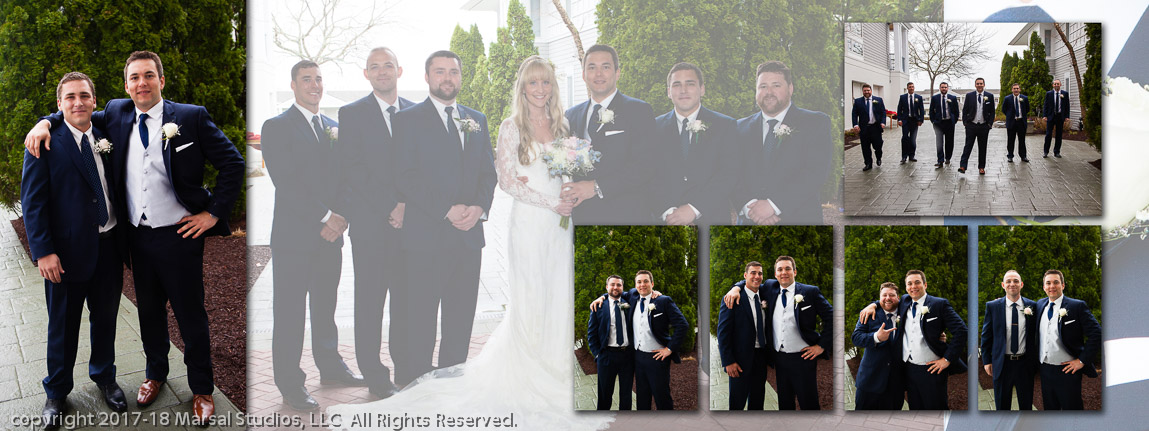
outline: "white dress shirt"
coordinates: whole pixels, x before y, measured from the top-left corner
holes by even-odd
[[[683,116],[675,110],[676,123],[680,136],[682,132],[682,123],[684,119],[691,123],[695,121],[701,109],[701,104],[700,106],[687,116]],[[676,208],[672,206],[662,213],[661,220],[666,221],[667,216],[671,215]],[[697,208],[688,202],[687,204],[694,213],[694,219],[697,220],[701,215]]]
[[[796,353],[809,346],[802,338],[796,319],[795,307],[799,305],[794,303],[794,291],[797,285],[793,282],[789,287],[781,289],[776,300],[772,317],[774,341],[774,349],[779,352],[786,353]],[[784,294],[786,298],[785,308],[781,301]]]
[[[103,160],[95,150],[96,140],[93,133],[93,128],[90,124],[87,131],[82,132],[71,124],[64,120],[76,143],[78,148],[82,146],[82,137],[87,136],[92,154],[95,161],[98,176],[108,215],[108,220],[104,225],[99,227],[99,232],[104,233],[114,228],[117,222],[108,190],[109,190],[105,173],[105,168]]]
[[[462,118],[459,110],[459,106],[456,102],[449,105],[443,104],[432,96],[430,99],[435,107],[445,130],[449,130],[447,114],[444,109],[448,106],[454,107],[451,114],[453,119],[449,120],[452,121]],[[465,133],[462,128],[460,123],[456,122],[456,128],[459,134],[459,137],[463,150],[466,146],[465,139]]]
[[[761,348],[766,347],[761,345],[758,341],[757,321],[759,314],[764,313],[764,311],[761,307],[761,299],[760,292],[753,292],[749,287],[743,286],[743,290],[751,302],[750,307],[752,315],[752,319],[755,329],[754,348]],[[755,295],[759,295],[757,301],[755,301]],[[763,330],[765,330],[765,326],[764,324]]]
[[[179,203],[163,159],[166,144],[162,138],[163,102],[160,102],[147,111],[148,117],[145,123],[148,130],[148,147],[144,149],[139,132],[139,116],[145,112],[136,107],[128,148],[126,171],[126,188],[130,221],[135,226],[165,227],[177,224],[181,219],[192,214]]]
[[[379,105],[386,122],[389,133],[393,136],[392,121],[391,115],[387,109],[393,106],[396,108],[396,111],[400,110],[399,101],[398,97],[396,97],[396,103],[393,105],[383,100],[373,93],[372,94]]]
[[[602,110],[608,109],[614,98],[618,93],[617,87],[612,93],[600,102],[596,102],[592,97],[589,101],[586,124],[587,126],[587,138],[589,139],[589,135],[600,126],[596,124],[591,124],[593,110],[596,104],[602,105],[599,111],[601,116]]]
[[[608,336],[608,347],[624,347],[628,345],[626,337],[626,332],[625,313],[617,320],[622,323],[622,328],[623,340],[616,340],[615,317],[615,307],[617,302],[620,307],[618,311],[621,311],[622,298],[616,299],[608,297],[608,305],[610,321]]]
[[[1020,297],[1016,302],[1010,301],[1007,296],[1005,300],[1006,343],[1004,347],[1006,354],[1024,354],[1026,351],[1026,317],[1024,313],[1025,306]],[[1010,352],[1011,338],[1011,325],[1015,322],[1012,322],[1012,310],[1013,304],[1017,304],[1019,336],[1017,352]]]
[[[647,316],[652,313],[651,306],[653,302],[648,295],[639,298],[639,302],[646,302],[645,306],[636,304],[637,309],[632,312],[633,316],[633,329],[635,340],[635,348],[640,351],[650,353],[666,348],[655,338],[650,326],[650,322]]]
[[[914,302],[917,306],[916,316],[912,313],[913,305],[907,311],[903,337],[903,360],[910,363],[918,365],[926,365],[928,362],[940,359],[929,347],[922,330],[922,320],[932,318],[930,314],[923,312],[924,302],[926,295],[924,295]]]
[[[1063,345],[1060,338],[1059,324],[1061,320],[1060,312],[1064,301],[1064,295],[1055,300],[1051,300],[1047,305],[1047,309],[1051,307],[1053,310],[1053,317],[1049,319],[1047,310],[1041,310],[1041,316],[1039,322],[1040,349],[1039,356],[1042,363],[1053,365],[1059,365],[1064,362],[1070,361],[1076,359],[1069,354]]]

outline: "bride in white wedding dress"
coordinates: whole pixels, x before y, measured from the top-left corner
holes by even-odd
[[[470,430],[508,424],[493,422],[513,415],[514,425],[521,429],[574,430],[604,429],[614,416],[590,412],[577,414],[573,410],[573,230],[560,227],[560,216],[570,214],[572,204],[559,199],[563,178],[552,178],[540,156],[543,145],[570,134],[564,117],[553,65],[539,56],[531,56],[520,66],[514,88],[511,117],[502,122],[498,137],[496,165],[500,187],[514,198],[509,225],[509,302],[507,314],[477,356],[463,364],[426,374],[392,397],[371,403],[332,406],[326,410],[330,418],[339,415],[337,429],[445,428],[464,420]]]

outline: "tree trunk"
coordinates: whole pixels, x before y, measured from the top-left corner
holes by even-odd
[[[581,64],[584,57],[584,51],[579,32],[574,25],[568,14],[560,3],[560,0],[551,0],[563,21],[572,35],[572,38],[575,45],[580,63]]]
[[[1073,68],[1077,85],[1077,90],[1075,93],[1076,98],[1078,99],[1079,105],[1082,109],[1082,118],[1084,118],[1084,114],[1085,107],[1080,94],[1084,88],[1082,80],[1082,76],[1080,72],[1078,62],[1074,50],[1061,26],[1057,23],[1053,23],[1054,27],[1059,35],[1062,41],[1068,50]]]

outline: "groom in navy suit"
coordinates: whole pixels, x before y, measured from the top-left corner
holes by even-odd
[[[204,307],[203,256],[205,235],[230,235],[227,219],[243,183],[244,160],[235,147],[214,123],[204,107],[165,101],[160,94],[166,82],[159,56],[149,51],[136,51],[129,56],[125,65],[125,89],[132,100],[118,99],[108,102],[104,111],[93,114],[93,124],[106,130],[111,141],[119,143],[128,151],[112,152],[112,174],[116,190],[124,190],[127,217],[132,270],[136,290],[142,341],[147,361],[146,378],[137,395],[137,404],[148,406],[158,397],[160,387],[167,379],[169,345],[166,304],[173,309],[185,346],[184,354],[193,401],[192,411],[196,420],[205,423],[214,411],[213,393],[214,389],[207,315]],[[39,143],[44,142],[48,151],[49,127],[60,122],[63,116],[58,113],[44,119],[29,134],[26,145],[34,156],[39,154]],[[218,171],[215,189],[204,188],[204,162],[210,162]],[[170,133],[160,129],[167,129],[179,129]]]
[[[902,127],[901,150],[901,163],[904,164],[908,160],[917,162],[915,157],[916,149],[916,138],[918,129],[924,120],[923,98],[919,95],[914,94],[914,84],[910,81],[906,86],[907,93],[900,96],[897,111],[898,124]]]
[[[746,265],[743,281],[736,284],[739,297],[738,304],[733,309],[719,305],[717,333],[718,344],[724,370],[729,378],[729,410],[763,410],[767,377],[767,368],[771,361],[772,348],[767,341],[767,335],[771,330],[771,321],[765,317],[766,308],[762,305],[764,300],[760,291],[764,275],[762,264],[754,260]]]
[[[658,410],[674,410],[673,403],[670,392],[670,361],[681,363],[679,351],[684,337],[690,327],[684,316],[671,297],[667,295],[653,297],[653,274],[647,270],[639,270],[635,277],[636,288],[623,295],[623,299],[629,302],[631,313],[631,331],[634,337],[634,353],[636,410],[650,410],[652,397]]]
[[[863,171],[867,171],[873,168],[873,162],[876,157],[876,165],[881,167],[883,138],[882,133],[886,125],[886,109],[882,98],[872,95],[872,88],[868,83],[862,86],[863,97],[856,98],[853,103],[851,118],[853,129],[858,135],[861,142],[864,165]],[[873,151],[871,155],[871,146]]]
[[[768,61],[757,66],[755,101],[759,111],[737,122],[741,161],[734,201],[740,224],[823,224],[822,203],[822,191],[836,171],[832,163],[834,151],[829,117],[823,113],[799,108],[791,102],[794,89],[792,71],[781,61]]]
[[[393,51],[385,47],[377,47],[368,54],[364,74],[374,90],[370,94],[341,108],[339,114],[341,123],[338,149],[350,192],[348,214],[355,272],[355,336],[356,360],[372,394],[385,399],[395,392],[388,368],[381,363],[380,352],[385,301],[388,290],[407,289],[404,259],[400,245],[400,234],[405,206],[399,199],[396,184],[396,143],[393,137],[393,117],[398,111],[413,106],[413,102],[398,96],[397,83],[403,72]],[[400,337],[398,325],[390,325],[392,340]],[[393,357],[405,353],[394,350],[389,353]]]
[[[897,341],[896,331],[900,329],[898,313],[899,298],[897,285],[891,282],[883,282],[880,288],[880,311],[866,323],[859,321],[856,325],[851,337],[854,346],[863,348],[864,352],[855,379],[856,391],[855,410],[901,410],[905,400],[905,389],[903,364],[900,358],[901,346]]]
[[[732,118],[708,109],[700,104],[705,92],[703,73],[696,65],[689,63],[676,63],[667,75],[667,93],[674,105],[673,110],[658,117],[655,121],[661,157],[656,158],[659,168],[655,170],[655,179],[651,183],[653,199],[651,207],[655,221],[673,225],[700,224],[730,224],[730,194],[736,181],[735,122]]]
[[[565,114],[574,135],[591,141],[594,150],[601,152],[601,160],[588,175],[577,177],[571,182],[564,184],[561,198],[575,202],[572,218],[578,225],[647,224],[650,219],[647,203],[647,183],[656,165],[640,157],[653,153],[654,125],[653,110],[648,103],[625,95],[618,91],[617,83],[621,75],[617,52],[608,45],[594,45],[586,50],[583,61],[583,77],[591,98],[567,110]]]
[[[1038,366],[1041,378],[1043,406],[1045,410],[1083,410],[1083,401],[1081,393],[1082,374],[1091,377],[1099,376],[1093,364],[1101,349],[1101,329],[1085,302],[1064,296],[1065,282],[1063,273],[1058,270],[1046,270],[1043,279],[1043,289],[1049,296],[1038,301],[1035,307],[1038,311],[1037,324]]]
[[[995,405],[997,410],[1011,410],[1013,393],[1016,387],[1019,410],[1027,411],[1032,409],[1034,378],[1038,347],[1036,343],[1037,330],[1036,303],[1020,294],[1023,285],[1018,271],[1010,270],[1004,274],[1002,286],[1007,296],[986,303],[984,324],[981,333],[981,353],[984,370],[993,378]]]
[[[437,366],[442,368],[466,362],[478,292],[481,251],[485,244],[483,223],[490,209],[497,180],[486,117],[476,110],[457,104],[456,99],[461,83],[462,60],[455,53],[445,50],[432,53],[425,62],[425,78],[431,94],[425,101],[395,114],[392,128],[398,148],[397,157],[396,189],[405,207],[401,235],[409,274],[420,274],[419,288],[393,290],[392,323],[403,336],[390,341],[395,352],[406,352],[395,357],[396,384],[405,385],[434,368],[431,364],[435,346],[438,310],[442,309],[442,333]]]
[[[817,386],[817,359],[828,359],[833,345],[832,336],[833,332],[832,307],[820,292],[818,287],[796,282],[796,263],[791,256],[780,256],[776,259],[774,274],[776,279],[766,280],[763,286],[764,298],[767,303],[766,315],[771,321],[771,328],[766,337],[774,352],[774,364],[777,371],[779,410],[794,410],[798,405],[803,410],[820,410]],[[820,334],[816,329],[819,319],[822,326]]]
[[[1070,114],[1070,102],[1067,91],[1061,90],[1061,80],[1055,79],[1052,84],[1052,89],[1046,93],[1043,103],[1043,120],[1046,121],[1046,130],[1044,146],[1044,153],[1043,157],[1047,158],[1049,153],[1051,141],[1055,136],[1054,154],[1056,158],[1061,158],[1062,133],[1065,119],[1069,118]]]
[[[48,319],[47,375],[42,382],[47,398],[43,411],[46,429],[59,428],[66,406],[66,397],[73,388],[72,371],[76,360],[82,312],[87,301],[90,316],[91,352],[88,369],[90,377],[99,387],[107,405],[115,412],[126,412],[125,396],[116,382],[115,351],[116,319],[122,287],[122,274],[126,243],[122,223],[121,193],[114,190],[109,158],[112,150],[123,151],[113,142],[107,153],[100,154],[98,143],[107,138],[104,132],[92,126],[91,116],[96,105],[93,83],[84,73],[70,72],[63,76],[57,87],[57,105],[66,122],[51,129],[52,137],[60,147],[38,159],[25,152],[21,191],[21,201],[31,256],[44,280]]]
[[[634,381],[634,362],[632,314],[633,310],[628,302],[622,298],[624,287],[624,282],[620,275],[612,275],[607,278],[606,289],[609,301],[604,307],[593,308],[588,320],[587,333],[588,346],[596,362],[598,391],[597,410],[610,410],[615,389],[615,381],[617,376],[618,388],[619,410],[631,410],[631,388]]]

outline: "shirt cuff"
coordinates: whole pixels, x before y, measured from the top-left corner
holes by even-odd
[[[771,206],[776,216],[780,216],[781,212],[780,208],[773,203],[771,199],[767,199],[767,201]]]
[[[754,203],[758,202],[758,199],[750,199],[742,208],[740,215],[744,216],[749,217],[750,208]],[[767,199],[767,201],[771,206],[774,211],[775,215],[781,216],[781,211],[771,200]],[[696,216],[698,213],[696,209]]]
[[[597,195],[600,199],[603,199],[603,194],[601,190],[601,189],[597,183],[597,181],[594,181],[594,190]]]
[[[331,210],[328,210],[324,216],[321,220],[321,223],[327,223],[327,222],[333,214]]]
[[[668,216],[673,213],[673,211],[677,208],[673,207],[671,207],[664,211],[661,215],[661,219],[664,223],[665,222]]]
[[[882,342],[878,339],[876,331],[873,336],[873,339],[875,343],[879,343]]]
[[[693,212],[694,214],[694,219],[697,220],[701,215],[698,209],[691,204],[687,204]]]

